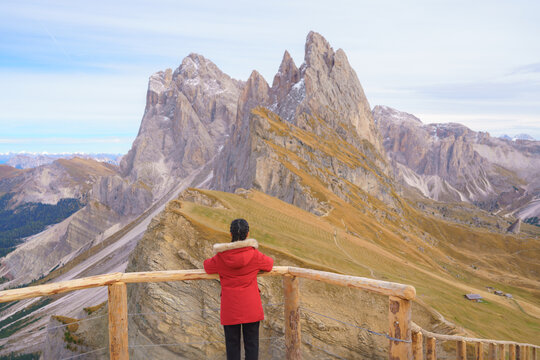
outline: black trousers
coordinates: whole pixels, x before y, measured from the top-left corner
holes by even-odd
[[[245,356],[245,360],[258,360],[259,340],[259,326],[260,322],[254,322],[252,323],[248,323],[233,325],[224,325],[227,360],[240,360],[241,356],[241,332],[243,333]]]

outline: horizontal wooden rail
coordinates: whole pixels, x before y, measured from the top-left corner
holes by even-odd
[[[430,338],[434,338],[438,340],[445,341],[461,341],[473,343],[483,343],[490,344],[488,343],[496,344],[509,345],[528,346],[534,348],[540,348],[540,346],[531,344],[518,343],[514,341],[505,341],[486,339],[465,337],[456,335],[448,335],[433,333],[426,330],[422,328],[415,323],[411,321],[411,327],[413,332],[418,332],[422,333],[425,337]]]
[[[171,270],[165,271],[143,272],[138,272],[122,273],[119,281],[127,283],[154,282],[177,281],[211,279],[219,279],[218,274],[207,274],[203,269],[196,269],[194,270]],[[258,276],[273,276],[284,275],[288,273],[288,266],[276,266],[269,272],[260,272]]]
[[[78,279],[70,280],[47,284],[16,289],[0,291],[0,303],[35,297],[58,294],[77,290],[110,285],[118,283],[157,282],[171,281],[219,279],[218,274],[207,274],[204,270],[198,269],[193,270],[176,270],[145,272],[121,273],[114,273],[94,276]],[[270,276],[283,275],[288,272],[288,267],[284,266],[278,266],[273,268],[271,272],[261,272],[259,276]]]
[[[109,274],[93,276],[79,279],[64,281],[42,285],[0,291],[0,303],[42,296],[51,295],[77,290],[110,285],[116,283],[121,276],[121,273],[113,273]]]
[[[416,291],[413,286],[390,282],[354,276],[344,275],[328,272],[302,268],[293,267],[289,267],[289,274],[295,276],[324,282],[333,284],[361,289],[383,295],[389,296],[393,296],[408,300],[415,299]]]
[[[148,272],[114,273],[94,276],[23,288],[0,291],[0,303],[41,296],[53,295],[81,289],[111,285],[115,283],[129,283],[174,281],[219,279],[218,274],[207,274],[202,268],[192,270],[173,270]],[[365,278],[301,268],[282,266],[276,266],[269,272],[260,272],[260,276],[290,275],[346,286],[357,288],[385,295],[398,297],[411,300],[415,295],[415,290],[412,286]]]

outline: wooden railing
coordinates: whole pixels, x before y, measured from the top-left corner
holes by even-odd
[[[479,339],[472,339],[435,334],[425,331],[411,321],[411,301],[415,298],[416,292],[413,286],[359,277],[294,267],[275,266],[271,272],[262,272],[258,276],[283,276],[286,359],[301,359],[301,338],[299,292],[298,278],[304,278],[368,291],[389,297],[389,329],[387,337],[389,338],[389,360],[423,359],[422,334],[426,335],[427,355],[428,360],[436,359],[435,348],[435,339],[446,340],[456,340],[458,344],[458,359],[465,359],[465,342],[490,343],[490,347],[496,343],[503,346],[503,342]],[[127,283],[220,279],[217,274],[207,274],[202,270],[173,270],[168,271],[121,273],[114,273],[30,287],[0,291],[0,303],[67,292],[94,287],[108,286],[109,322],[109,342],[110,360],[129,359],[128,341]],[[536,345],[509,343],[510,359],[536,360]],[[531,358],[518,357],[530,348],[534,351]],[[488,359],[496,359],[494,355]]]
[[[414,323],[412,323],[413,356],[415,360],[424,360],[423,353],[424,353],[423,344],[423,337],[426,338],[426,347],[425,351],[427,360],[437,360],[436,349],[436,341],[454,341],[456,344],[456,359],[463,360],[467,359],[466,347],[467,343],[475,344],[475,349],[474,360],[484,360],[484,344],[488,351],[488,356],[485,360],[536,360],[537,350],[540,346],[509,341],[500,341],[487,339],[473,338],[451,335],[436,334],[423,329]],[[506,357],[506,352],[505,347],[508,351],[508,357]]]

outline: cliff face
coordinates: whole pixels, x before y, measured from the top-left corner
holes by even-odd
[[[324,199],[317,199],[314,189],[301,180],[301,171],[320,178],[326,187],[336,190],[339,196],[346,197],[345,183],[337,178],[348,181],[389,204],[393,202],[389,195],[392,182],[388,176],[389,170],[369,106],[357,77],[342,50],[335,52],[321,35],[311,32],[306,39],[305,61],[299,69],[286,51],[271,88],[260,74],[253,71],[239,99],[236,121],[230,138],[217,160],[211,188],[232,192],[239,188],[254,188],[318,214],[324,214],[329,209]],[[348,151],[354,156],[358,156],[357,161],[338,160],[336,156],[341,151]],[[317,144],[318,139],[324,143],[334,143],[321,151]],[[294,153],[294,158],[287,158],[286,151]],[[329,174],[323,169],[332,168]]]
[[[236,105],[243,83],[230,78],[204,57],[196,54],[192,54],[185,58],[179,68],[173,71],[169,69],[155,74],[150,78],[145,111],[138,134],[131,149],[121,162],[122,175],[133,185],[147,188],[148,195],[140,195],[136,206],[122,208],[122,213],[135,213],[148,206],[150,200],[158,199],[171,189],[181,179],[186,177],[212,160],[221,148],[236,116]],[[97,195],[100,201],[111,205],[117,200]],[[126,193],[122,197],[128,197],[132,189],[119,189],[118,194]],[[106,188],[108,184],[98,184]]]
[[[491,211],[502,210],[509,212],[519,209],[540,195],[540,185],[536,171],[540,166],[540,152],[538,142],[529,141],[515,142],[492,138],[487,133],[475,132],[460,124],[431,124],[425,125],[415,116],[383,106],[376,106],[373,111],[374,117],[384,140],[383,144],[387,153],[394,162],[404,182],[420,190],[425,196],[442,201],[467,201]]]

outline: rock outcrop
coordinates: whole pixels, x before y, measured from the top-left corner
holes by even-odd
[[[510,227],[508,227],[507,232],[515,234],[519,234],[521,225],[521,219],[518,219],[512,223]]]

